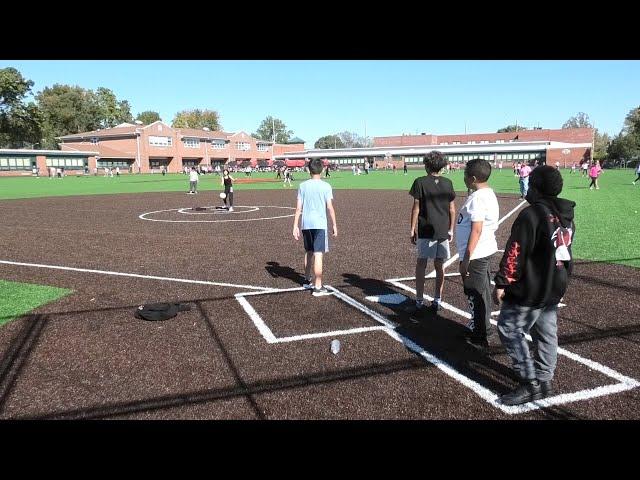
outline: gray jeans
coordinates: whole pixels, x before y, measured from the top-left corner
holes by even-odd
[[[537,379],[541,381],[550,381],[553,377],[557,361],[557,349],[558,345],[557,332],[557,304],[539,308],[535,308],[507,303],[503,303],[498,319],[497,329],[502,342],[513,363],[513,367],[522,379],[527,380]],[[530,332],[535,349],[534,358],[532,358],[525,335]]]

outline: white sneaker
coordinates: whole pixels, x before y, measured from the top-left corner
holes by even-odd
[[[229,211],[232,212],[234,211],[233,207],[229,207]]]
[[[322,288],[314,288],[312,294],[315,297],[330,295],[333,293],[324,286],[320,287]]]
[[[305,283],[303,284],[303,288],[307,290],[309,290],[314,289],[314,285],[311,280],[305,280]]]

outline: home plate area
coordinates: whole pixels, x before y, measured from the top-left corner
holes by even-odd
[[[412,319],[403,311],[413,302],[415,279],[410,277],[387,280],[388,289],[381,284],[380,293],[364,296],[365,301],[374,308],[363,304],[348,294],[354,287],[346,286],[341,289],[327,286],[332,292],[330,296],[315,298],[301,287],[263,292],[241,293],[234,295],[268,344],[283,343],[359,334],[380,330],[409,350],[474,392],[483,400],[504,413],[512,415],[617,393],[639,387],[638,382],[606,366],[562,348],[558,349],[559,361],[554,380],[555,394],[545,399],[522,405],[509,407],[499,403],[498,397],[512,388],[518,382],[511,368],[511,361],[502,346],[491,347],[488,351],[480,351],[462,341],[470,315],[464,305],[463,296],[456,296],[436,314],[428,311]],[[433,288],[427,280],[426,289]],[[381,308],[385,310],[384,314],[377,312]]]

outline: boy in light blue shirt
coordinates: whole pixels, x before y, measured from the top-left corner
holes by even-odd
[[[309,168],[311,179],[301,183],[299,187],[297,199],[297,206],[294,219],[293,234],[295,240],[299,240],[301,230],[306,254],[304,260],[306,281],[304,285],[304,289],[313,289],[312,296],[323,296],[331,293],[322,283],[323,253],[328,252],[328,223],[326,214],[328,210],[332,224],[333,236],[338,237],[335,214],[332,202],[333,197],[331,185],[320,179],[323,168],[322,160],[317,158],[309,161]],[[300,216],[302,216],[302,223],[300,230],[298,226]],[[313,284],[311,278],[311,269],[313,267]]]

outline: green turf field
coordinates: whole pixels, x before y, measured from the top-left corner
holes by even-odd
[[[640,250],[636,244],[640,233],[640,186],[630,184],[635,177],[632,169],[622,170],[604,170],[600,180],[601,190],[588,190],[588,180],[578,174],[573,175],[564,170],[565,187],[561,196],[577,201],[576,216],[577,230],[574,251],[577,258],[618,263],[640,267]],[[175,191],[188,191],[188,176],[181,174],[170,174],[164,177],[158,174],[145,174],[106,178],[102,176],[75,177],[70,175],[63,179],[57,179],[26,177],[0,178],[0,199],[10,199],[55,196]],[[424,174],[423,170],[414,169],[405,176],[400,169],[394,174],[388,171],[376,171],[366,175],[355,176],[349,171],[333,172],[328,180],[335,189],[395,189],[408,191],[414,179]],[[490,182],[497,193],[518,193],[518,182],[509,169],[493,172]],[[213,175],[204,175],[200,182],[200,192],[221,191],[220,177]],[[241,198],[241,191],[247,189],[283,189],[282,183],[256,183],[252,184],[238,184],[235,189],[237,199]],[[462,179],[462,171],[449,174],[457,191],[466,191]],[[300,181],[309,178],[307,173],[295,173],[292,190],[296,188]],[[253,178],[275,178],[275,173],[254,173]],[[244,173],[233,174],[236,179],[246,178]]]
[[[0,280],[0,327],[12,320],[40,306],[55,300],[71,293],[71,290],[53,287],[14,282]]]

